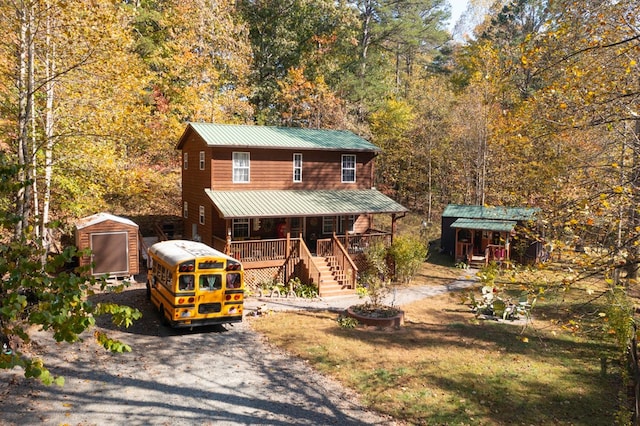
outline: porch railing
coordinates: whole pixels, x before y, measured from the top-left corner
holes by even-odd
[[[376,233],[357,234],[341,235],[336,235],[336,237],[347,250],[350,254],[360,253],[364,252],[368,247],[377,243],[377,242],[381,242],[386,246],[391,245],[391,237],[390,233],[378,232]]]
[[[299,244],[299,239],[266,239],[264,240],[255,240],[231,241],[230,246],[230,255],[242,262],[258,262],[278,260],[283,260],[289,257],[289,253]]]

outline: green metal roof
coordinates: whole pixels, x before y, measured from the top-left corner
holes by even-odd
[[[457,220],[450,226],[453,228],[460,228],[478,230],[484,230],[502,232],[511,232],[518,223],[514,221],[494,220],[470,219],[466,218],[462,218]]]
[[[204,123],[190,122],[178,143],[177,149],[181,149],[183,142],[190,131],[195,131],[205,142],[210,147],[229,147],[287,149],[330,150],[351,151],[360,151],[379,152],[380,148],[351,132],[347,131],[259,126]]]
[[[236,191],[217,191],[206,189],[206,193],[223,218],[276,217],[321,216],[390,213],[401,213],[409,210],[375,189],[361,190],[258,190]]]
[[[504,220],[526,221],[535,219],[536,214],[540,211],[536,208],[516,207],[509,207],[495,206],[495,207],[476,205],[448,205],[443,212],[442,217],[468,218],[481,219]]]

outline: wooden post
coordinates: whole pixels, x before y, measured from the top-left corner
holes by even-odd
[[[225,254],[230,255],[231,255],[231,240],[232,242],[231,234],[231,230],[232,229],[228,228],[226,239],[225,250]]]
[[[392,220],[391,229],[391,244],[393,244],[394,236],[396,232],[397,228],[397,224],[396,215],[394,212],[391,216]]]

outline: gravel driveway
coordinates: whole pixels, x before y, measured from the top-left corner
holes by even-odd
[[[177,331],[160,326],[157,317],[146,300],[143,285],[138,284],[121,294],[108,296],[117,302],[129,304],[143,310],[144,318],[125,331],[109,330],[110,335],[130,345],[134,351],[124,354],[112,354],[95,345],[91,334],[85,337],[86,341],[77,345],[56,344],[44,333],[38,333],[33,348],[35,352],[46,353],[46,362],[53,374],[65,376],[65,387],[41,385],[38,381],[23,379],[22,370],[0,371],[0,425],[120,425],[258,425],[328,425],[395,424],[391,420],[364,409],[358,404],[357,397],[332,380],[317,373],[301,360],[292,358],[265,344],[259,335],[252,331],[246,322],[226,327],[213,327]],[[99,324],[104,329],[110,324]]]

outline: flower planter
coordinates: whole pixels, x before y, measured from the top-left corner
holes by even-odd
[[[361,324],[381,328],[400,328],[404,323],[404,311],[399,311],[396,315],[390,316],[382,316],[378,317],[370,314],[362,314],[354,311],[352,306],[346,309],[347,316],[358,320]]]

